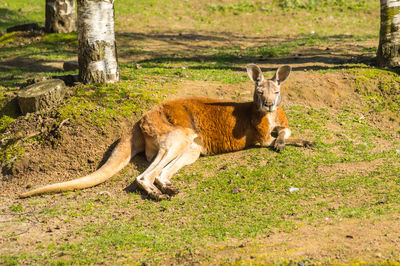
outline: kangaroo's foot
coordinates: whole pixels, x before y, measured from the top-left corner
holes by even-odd
[[[171,199],[169,198],[171,197],[167,194],[162,193],[154,184],[149,184],[146,180],[142,180],[139,178],[138,177],[135,181],[137,185],[147,193],[149,197],[155,200]]]
[[[170,196],[174,196],[179,193],[179,191],[174,185],[170,183],[164,184],[157,182],[156,182],[157,187],[161,190],[162,193],[167,195]],[[157,181],[157,179],[155,180]]]

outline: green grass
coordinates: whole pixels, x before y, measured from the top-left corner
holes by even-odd
[[[6,29],[15,25],[27,23],[32,22],[37,22],[43,26],[44,24],[44,16],[45,2],[37,0],[32,1],[18,0],[13,0],[11,1],[2,1],[0,4],[0,32],[5,32]]]

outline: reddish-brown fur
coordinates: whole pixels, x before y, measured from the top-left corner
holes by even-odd
[[[222,100],[203,98],[190,98],[167,101],[160,104],[145,114],[135,125],[129,135],[124,135],[108,160],[100,169],[86,176],[73,180],[46,186],[21,194],[20,198],[48,192],[57,192],[89,187],[103,182],[128,164],[129,160],[138,153],[144,151],[148,160],[152,162],[148,168],[140,175],[136,177],[136,183],[154,199],[164,199],[177,193],[171,182],[172,176],[181,168],[196,161],[200,154],[207,155],[235,151],[256,145],[273,147],[278,151],[284,149],[286,144],[301,146],[312,146],[314,143],[303,140],[290,138],[290,131],[288,121],[284,111],[280,105],[280,84],[286,80],[289,75],[291,68],[287,66],[279,67],[273,79],[265,80],[260,69],[257,65],[249,65],[247,69],[250,79],[255,82],[254,101],[244,103]],[[276,138],[271,136],[272,130],[278,134]]]
[[[199,140],[203,148],[202,153],[204,155],[216,154],[240,150],[250,146],[258,145],[268,142],[271,138],[268,119],[265,114],[256,109],[252,101],[244,103],[197,97],[199,98],[191,98],[171,100],[162,103],[155,108],[144,115],[140,122],[140,126],[144,135],[151,137],[158,138],[176,128],[176,127],[189,128],[193,129],[198,135]],[[281,127],[287,128],[289,127],[287,118],[283,108],[279,106],[276,112],[276,118]]]

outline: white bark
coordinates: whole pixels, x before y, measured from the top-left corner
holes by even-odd
[[[400,6],[400,2],[396,0],[381,0],[381,7],[385,6],[386,7],[395,7]]]
[[[86,83],[109,83],[119,81],[119,73],[115,40],[114,25],[114,11],[113,0],[78,0],[78,27],[79,55],[78,59],[79,65],[79,75],[81,80]]]
[[[377,55],[377,62],[378,66],[383,67],[400,67],[400,0],[381,0],[381,15],[380,36],[379,45]]]

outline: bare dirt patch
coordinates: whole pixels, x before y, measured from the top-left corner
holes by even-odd
[[[211,255],[215,262],[231,262],[258,263],[285,262],[294,261],[305,262],[310,261],[324,263],[362,262],[375,263],[381,263],[385,261],[398,261],[400,258],[400,229],[398,225],[400,221],[398,217],[382,217],[378,220],[366,219],[361,220],[357,219],[347,219],[339,221],[330,222],[329,218],[323,222],[318,226],[300,225],[298,229],[290,233],[281,232],[265,236],[258,239],[255,245],[250,241],[246,241],[234,242],[229,245],[215,247],[214,249],[205,251]]]
[[[365,174],[374,171],[380,167],[381,167],[384,161],[384,160],[380,159],[375,161],[369,162],[344,163],[338,163],[331,166],[320,166],[317,168],[317,172],[326,175],[334,175],[334,174],[338,175],[361,174]]]

